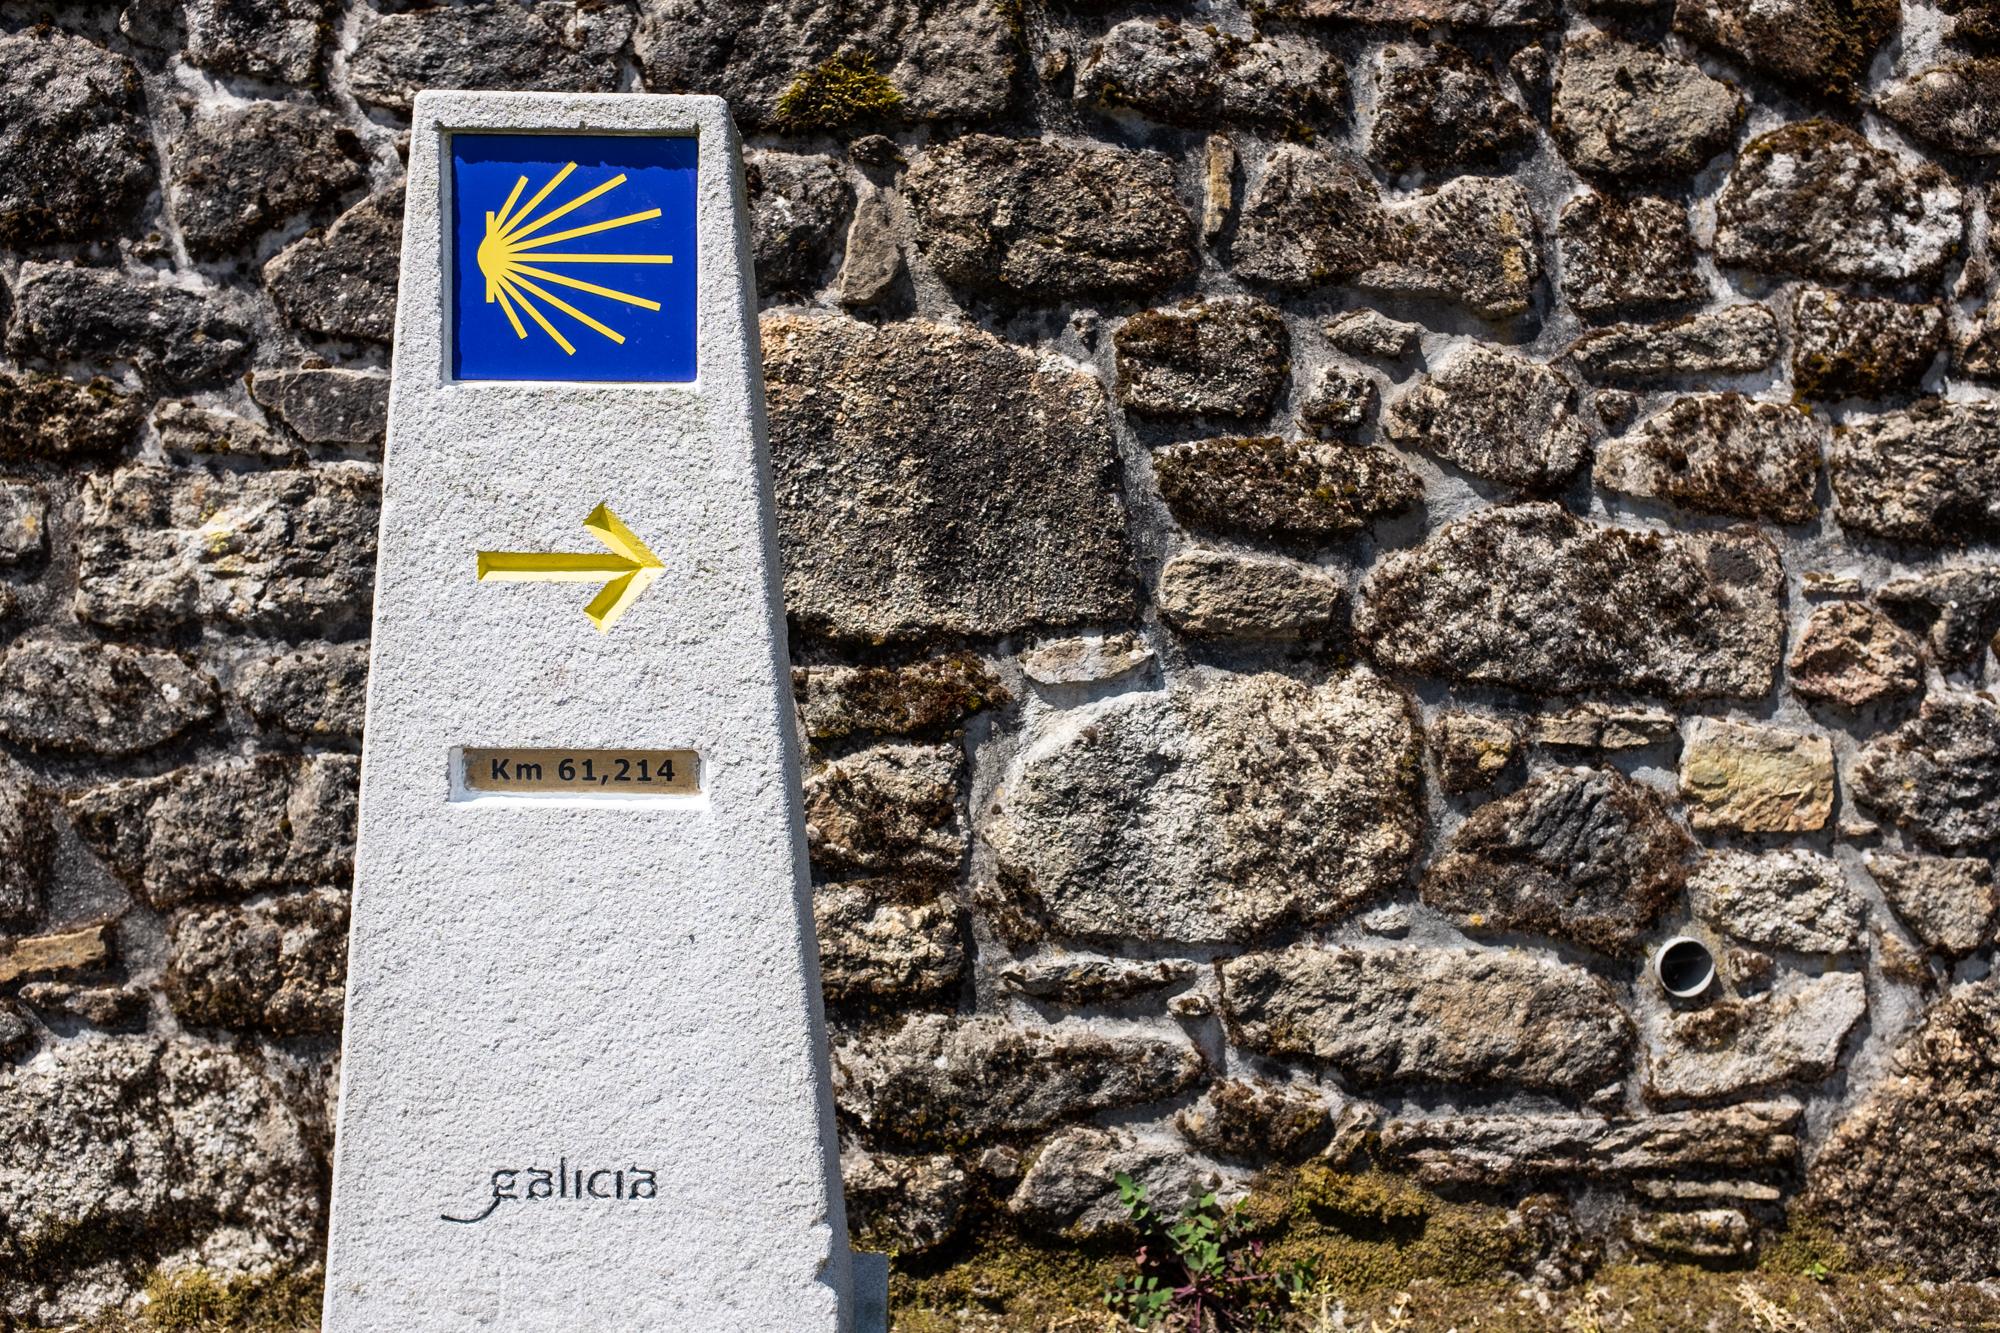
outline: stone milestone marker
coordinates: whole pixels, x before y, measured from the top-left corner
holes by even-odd
[[[424,92],[414,110],[368,708],[325,1313],[328,1333],[427,1330],[849,1330],[881,1317],[857,1310],[837,1170],[804,850],[738,140],[720,98]]]

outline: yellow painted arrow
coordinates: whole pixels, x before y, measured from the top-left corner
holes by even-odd
[[[583,523],[609,550],[606,554],[555,552],[476,552],[477,581],[500,581],[607,582],[584,610],[600,632],[606,632],[663,572],[664,564],[605,504],[599,504]]]

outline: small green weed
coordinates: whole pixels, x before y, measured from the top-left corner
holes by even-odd
[[[1176,1220],[1168,1221],[1149,1204],[1145,1188],[1122,1172],[1116,1177],[1121,1199],[1140,1237],[1135,1273],[1115,1279],[1102,1296],[1106,1307],[1140,1329],[1172,1329],[1195,1333],[1234,1333],[1281,1328],[1294,1297],[1312,1284],[1312,1273],[1302,1265],[1274,1272],[1261,1267],[1263,1244],[1244,1235],[1240,1206],[1222,1207],[1213,1193],[1205,1194]]]

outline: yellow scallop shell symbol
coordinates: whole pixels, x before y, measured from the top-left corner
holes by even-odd
[[[519,339],[529,337],[520,316],[522,311],[567,354],[574,355],[576,349],[543,311],[544,305],[620,345],[626,340],[622,334],[551,292],[543,282],[653,311],[662,309],[658,302],[556,272],[562,266],[589,264],[671,264],[674,256],[663,254],[570,253],[548,249],[567,241],[648,221],[662,215],[658,207],[547,234],[544,229],[550,224],[620,187],[628,178],[622,173],[538,215],[536,211],[578,166],[572,161],[559,170],[525,205],[515,208],[529,182],[521,175],[499,212],[487,211],[485,234],[475,256],[485,281],[485,302],[498,302]]]

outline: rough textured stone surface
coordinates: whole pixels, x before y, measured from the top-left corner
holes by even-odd
[[[1294,548],[1314,548],[1360,531],[1376,520],[1408,509],[1421,498],[1421,483],[1391,452],[1362,445],[1284,441],[1275,437],[1210,439],[1169,447],[1153,454],[1154,470],[1163,498],[1176,519],[1196,532],[1263,541]]]
[[[185,54],[190,62],[206,70],[307,87],[318,82],[318,57],[331,28],[329,0],[186,0],[182,5],[186,26]]]
[[[844,1114],[889,1142],[952,1144],[1045,1129],[1064,1120],[1166,1099],[1198,1082],[1204,1065],[1197,1051],[1186,1043],[1139,1036],[1107,1037],[1079,1024],[1024,1028],[997,1018],[958,1018],[927,1013],[910,1018],[901,1028],[839,1044],[833,1053],[835,1097]]]
[[[966,962],[957,903],[949,897],[925,898],[924,885],[890,879],[874,879],[822,886],[815,891],[814,906],[822,987],[829,1002],[874,1002],[938,994],[957,987]]]
[[[366,698],[368,647],[366,641],[341,644],[313,644],[283,655],[262,657],[242,663],[236,671],[232,689],[250,715],[260,724],[302,740],[357,743],[361,738]]]
[[[135,114],[141,81],[130,61],[83,38],[45,28],[0,35],[0,67],[8,72],[0,93],[0,243],[38,247],[52,241],[79,240],[118,233],[132,222],[153,181],[153,158],[144,123]]]
[[[1875,99],[1876,108],[1917,138],[1955,152],[1976,156],[2000,155],[2000,58],[1952,58],[1897,82]]]
[[[1072,1005],[1118,1003],[1190,981],[1196,974],[1196,964],[1175,960],[1142,961],[1104,958],[1075,954],[1040,955],[1022,964],[1002,968],[1001,978],[1009,988],[1039,1000]]]
[[[1634,1245],[1658,1257],[1705,1264],[1717,1264],[1743,1260],[1754,1251],[1754,1226],[1741,1210],[1732,1207],[1656,1213],[1633,1219],[1628,1233]]]
[[[1536,140],[1535,123],[1525,110],[1505,96],[1488,63],[1446,43],[1423,46],[1400,43],[1383,48],[1376,75],[1377,114],[1367,149],[1371,161],[1390,173],[1417,170],[1436,172],[1504,164],[1531,150]]]
[[[1096,382],[985,335],[919,322],[877,328],[844,319],[771,317],[764,322],[765,372],[780,533],[785,543],[787,609],[806,632],[841,638],[882,638],[924,632],[1001,634],[1038,625],[1119,622],[1132,612],[1133,584],[1123,510],[1112,485],[1115,458],[1104,393]]]
[[[1909,410],[1853,419],[1836,434],[1828,455],[1830,478],[1841,525],[1853,531],[1897,540],[1937,545],[1953,545],[2000,536],[2000,403],[1924,400]]]
[[[1421,326],[1388,318],[1376,311],[1363,309],[1348,312],[1329,322],[1325,331],[1330,342],[1338,349],[1354,356],[1393,361],[1411,356],[1419,349],[1422,331]]]
[[[1675,30],[1751,67],[1821,96],[1848,101],[1856,96],[1877,51],[1898,28],[1900,7],[1885,0],[1779,0],[1775,3],[1752,0],[1679,0],[1674,11]]]
[[[1261,179],[1246,199],[1232,250],[1233,270],[1244,280],[1296,292],[1353,278],[1374,264],[1388,244],[1388,230],[1377,187],[1366,170],[1347,156],[1288,143],[1272,150]]]
[[[359,764],[354,757],[333,755],[298,757],[264,755],[255,759],[179,769],[159,777],[111,783],[68,798],[68,811],[85,843],[150,906],[163,909],[206,897],[240,898],[263,891],[299,886],[343,884],[350,874]]]
[[[1591,1092],[1621,1075],[1632,1040],[1631,1025],[1607,985],[1582,969],[1508,953],[1421,947],[1341,948],[1298,946],[1284,952],[1247,955],[1221,963],[1225,1016],[1234,1039],[1265,1054],[1302,1056],[1327,1064],[1359,1083],[1501,1083],[1571,1095]]]
[[[1804,832],[1824,827],[1832,811],[1834,766],[1831,741],[1825,734],[1703,717],[1689,721],[1681,759],[1679,790],[1695,829],[1741,832]]]
[[[1418,548],[1382,560],[1365,585],[1355,627],[1378,663],[1392,670],[1558,695],[1614,687],[1684,699],[1762,696],[1769,690],[1781,651],[1783,628],[1778,608],[1782,576],[1776,554],[1760,537],[1741,535],[1699,537],[1587,523],[1548,503],[1491,509],[1436,529]]]
[[[1619,324],[1586,332],[1573,343],[1567,353],[1587,378],[1620,381],[1643,381],[1675,376],[1751,373],[1775,362],[1779,348],[1778,320],[1762,305],[1740,304],[1655,325]]]
[[[124,392],[103,377],[83,382],[32,372],[18,376],[0,373],[0,458],[12,461],[72,459],[114,452],[127,446],[145,415],[146,401],[141,395]]]
[[[1330,437],[1351,436],[1361,431],[1374,417],[1379,404],[1379,392],[1373,379],[1365,374],[1334,365],[1323,371],[1314,389],[1299,406],[1299,419],[1319,436]]]
[[[1574,414],[1575,388],[1558,370],[1483,344],[1470,344],[1391,404],[1383,417],[1383,435],[1392,442],[1433,452],[1483,479],[1533,493],[1559,490],[1588,456],[1590,436]]]
[[[0,736],[31,750],[47,749],[119,757],[154,748],[215,717],[218,710],[218,690],[213,678],[180,653],[86,640],[39,638],[19,641],[0,658]]]
[[[1500,718],[1456,710],[1440,715],[1429,730],[1428,740],[1436,766],[1439,783],[1446,792],[1460,794],[1485,788],[1494,783],[1520,753],[1521,738],[1517,729]]]
[[[1548,748],[1614,751],[1640,749],[1679,739],[1678,721],[1672,712],[1651,708],[1587,703],[1559,712],[1538,714],[1529,721],[1529,737],[1535,745]]]
[[[1955,373],[1968,379],[1992,382],[2000,379],[2000,300],[1989,300],[1974,319],[1962,325],[1952,337],[1952,368]]]
[[[1078,100],[1106,109],[1129,108],[1174,125],[1208,126],[1219,122],[1293,131],[1339,124],[1345,117],[1346,74],[1339,61],[1319,45],[1292,37],[1241,38],[1208,25],[1148,16],[1120,22],[1086,48],[1078,60],[1073,93]]]
[[[1194,548],[1175,555],[1163,565],[1154,595],[1163,618],[1182,633],[1195,638],[1278,640],[1327,637],[1339,631],[1346,602],[1346,583],[1312,566],[1287,558]]]
[[[831,762],[810,774],[804,788],[808,848],[815,868],[824,872],[899,873],[949,875],[957,870],[969,839],[961,818],[960,754],[954,746],[883,745]]]
[[[1233,300],[1192,303],[1142,312],[1125,321],[1114,334],[1118,401],[1128,410],[1145,416],[1174,418],[1204,415],[1257,419],[1268,417],[1288,379],[1290,339],[1279,311],[1264,302]]]
[[[892,0],[885,4],[829,10],[812,0],[647,0],[635,44],[650,91],[709,93],[726,96],[738,124],[750,130],[778,127],[838,131],[858,122],[894,117],[917,120],[990,118],[1006,108],[1019,57],[1008,7],[991,0]]]
[[[1422,900],[1475,932],[1526,932],[1561,937],[1613,955],[1632,955],[1669,902],[1681,891],[1692,846],[1655,793],[1608,769],[1568,768],[1540,776],[1516,792],[1481,806],[1453,833],[1434,860],[1422,883]]]
[[[1709,289],[1695,267],[1695,246],[1683,205],[1654,195],[1629,198],[1592,191],[1563,205],[1556,228],[1562,261],[1561,289],[1572,307],[1587,318],[1685,305],[1706,298]]]
[[[249,351],[250,334],[221,297],[130,276],[118,270],[34,263],[24,265],[14,289],[15,307],[6,345],[15,356],[37,356],[54,361],[129,362],[148,379],[172,388],[212,382],[239,366]]]
[[[429,6],[383,15],[362,27],[349,61],[350,84],[362,102],[408,112],[419,90],[465,88],[609,92],[618,89],[618,55],[632,34],[633,21],[626,7],[597,0],[556,0],[525,7],[503,2],[458,6]]]
[[[0,482],[0,565],[16,565],[37,560],[46,552],[48,527],[48,495],[41,487],[29,484]]]
[[[106,925],[99,925],[49,935],[13,938],[0,953],[0,984],[9,984],[26,978],[100,969],[110,957]],[[10,837],[11,845],[19,847],[19,840]],[[11,817],[0,812],[0,820]]]
[[[112,1032],[136,1031],[145,1029],[148,1006],[148,990],[136,984],[91,985],[68,982],[44,981],[24,984],[17,993],[17,999],[45,1019],[69,1019]]]
[[[386,431],[389,380],[387,376],[332,368],[303,368],[291,370],[259,371],[247,377],[253,399],[299,438],[312,445],[361,447],[380,446]]]
[[[1313,687],[1275,675],[1226,676],[1198,689],[1125,695],[1070,713],[1023,753],[1006,783],[1006,802],[989,834],[999,861],[1000,886],[1024,914],[1061,936],[1219,942],[1246,938],[1290,924],[1324,925],[1398,883],[1417,849],[1415,727],[1405,697],[1372,677],[1356,672]]]
[[[1913,623],[1923,625],[1933,661],[1947,669],[1966,669],[1981,660],[2000,627],[2000,565],[1947,567],[1887,582],[1877,592],[1877,600],[1890,611],[1910,617]]]
[[[2000,50],[2000,8],[1990,0],[1941,0],[1940,9],[1953,17],[1946,29],[1949,38],[1969,48],[1989,52]]]
[[[1707,75],[1694,63],[1652,46],[1635,45],[1600,30],[1587,30],[1564,43],[1552,103],[1551,128],[1567,159],[1583,174],[1616,177],[1670,177],[1690,175],[1728,145],[1743,114],[1743,98],[1729,85]]]
[[[1392,1161],[1412,1167],[1420,1180],[1429,1185],[1507,1185],[1556,1177],[1600,1179],[1735,1172],[1757,1175],[1788,1175],[1795,1168],[1803,1116],[1797,1102],[1772,1101],[1620,1119],[1590,1115],[1498,1114],[1409,1118],[1390,1121],[1382,1130],[1382,1150]]]
[[[2000,905],[1994,894],[1991,863],[1981,858],[1954,858],[1892,853],[1870,853],[1865,865],[1897,914],[1927,947],[1953,957],[1967,955],[1991,940],[1995,915]]]
[[[177,912],[168,925],[169,957],[163,986],[179,1020],[191,1026],[265,1030],[280,1035],[338,1032],[341,1024],[348,930],[348,895],[345,889],[328,888],[276,897],[250,906],[193,907]]]
[[[1865,977],[1854,972],[1832,972],[1820,977],[1790,976],[1768,991],[1745,998],[1720,1000],[1700,1010],[1663,1015],[1649,1034],[1645,1094],[1650,1101],[1707,1100],[1740,1095],[1781,1085],[1817,1083],[1832,1074],[1845,1040],[1867,1011]]]
[[[1934,694],[1927,698],[1917,718],[1864,746],[1848,773],[1855,796],[1927,842],[1952,850],[2000,839],[2000,707],[1983,694]]]
[[[1938,1280],[1987,1278],[2000,1237],[2000,1182],[1992,1168],[2000,1143],[2000,985],[1990,978],[1960,987],[1932,1009],[1923,1024],[1898,1053],[1894,1070],[1833,1133],[1809,1176],[1808,1208],[1867,1258]]]
[[[0,928],[17,929],[28,927],[39,920],[56,837],[49,797],[12,764],[0,770],[7,780],[0,783]],[[0,958],[0,972],[6,969],[6,961]]]
[[[1356,284],[1379,291],[1453,301],[1482,318],[1502,321],[1528,312],[1542,269],[1536,220],[1523,187],[1513,181],[1465,175],[1389,210],[1384,242],[1376,262],[1356,277]]]
[[[1165,1217],[1175,1217],[1221,1182],[1211,1173],[1202,1171],[1170,1142],[1141,1142],[1124,1130],[1077,1126],[1063,1129],[1038,1148],[1033,1161],[1006,1205],[1010,1214],[1036,1230],[1079,1240],[1130,1230],[1129,1213],[1121,1199],[1118,1178],[1123,1175],[1146,1189],[1148,1201]]]
[[[170,182],[177,201],[177,219],[190,252],[199,257],[216,257],[238,249],[292,215],[310,211],[363,184],[365,177],[360,140],[329,112],[303,104],[261,101],[235,105],[214,105],[195,108],[185,129],[170,146]]]
[[[910,1256],[897,1322],[1062,1323],[1032,1266],[984,1263],[997,1236],[1048,1245],[1107,1192],[1104,1155],[1081,1154],[1044,1221],[1007,1211],[1048,1144],[1087,1118],[1180,1190],[1192,1161],[1219,1163],[1225,1194],[1334,1134],[1300,1178],[1315,1206],[1258,1235],[1287,1254],[1291,1224],[1339,1226],[1365,1266],[1441,1254],[1465,1216],[1507,1204],[1504,1263],[1524,1281],[1580,1283],[1605,1254],[1739,1265],[1733,1209],[1787,1253],[1800,1169],[1885,1078],[1925,1005],[1985,972],[1997,943],[1988,855],[2000,847],[2000,727],[1983,716],[2000,608],[2000,332],[1987,65],[2000,58],[2000,0],[1918,2],[1900,34],[1888,0],[1679,0],[1594,0],[1217,0],[1203,7],[1002,0],[365,0],[22,0],[0,20],[0,270],[0,701],[27,738],[102,719],[121,754],[1,741],[0,1060],[36,1069],[107,1027],[246,1053],[326,1148],[334,1033],[276,1031],[245,971],[277,965],[255,949],[175,971],[175,987],[250,996],[214,1019],[175,1012],[171,931],[267,930],[274,904],[334,898],[345,882],[347,786],[304,792],[302,773],[357,750],[397,252],[407,99],[418,84],[722,92],[747,130],[802,741],[832,837],[812,894],[833,1040],[881,1042],[913,1011],[1153,1040],[1206,1067],[1178,1089],[989,1133],[961,1129],[1037,1076],[968,1056],[922,1140],[841,1115],[856,1244]],[[1558,1100],[1514,1083],[1410,1075],[1375,1107],[1342,1068],[1231,1038],[1215,963],[1298,942],[1564,964],[1603,981],[1642,1028],[1795,987],[1831,966],[1865,977],[1871,1005],[1799,1108],[1645,1113],[1636,1049]],[[1841,866],[1847,892],[1777,875],[1742,941],[1682,890],[1613,954],[1574,934],[1618,927],[1568,881],[1645,845],[1644,831],[1479,874],[1463,911],[1423,904],[1421,887],[1491,823],[1542,855],[1571,825],[1525,817],[1579,763],[1671,787],[1696,716],[1823,733],[1847,791],[1818,830],[1696,834],[1720,858]],[[278,1255],[252,1229],[130,1230],[83,1212],[26,1267],[0,1238],[0,1325],[79,1325],[195,1314],[142,1290],[157,1268],[312,1275],[314,1235]],[[1482,475],[1380,420],[1483,348],[1578,382],[1563,437],[1578,461],[1537,491]],[[114,728],[88,666],[5,679],[52,643],[104,661],[187,662],[218,698],[154,700]],[[1664,1001],[1639,962],[1682,929],[1712,943],[1721,980],[1695,1003]],[[1897,1200],[1897,1249],[1994,1256],[1916,1192]],[[1796,1051],[1712,1034],[1716,1087],[1779,1078]],[[1493,1003],[1489,984],[1458,1009],[1533,1029],[1540,1066],[1571,1060],[1572,1025]],[[1287,700],[1369,672],[1413,701],[1345,712]],[[1546,925],[1497,926],[1494,907],[1523,866],[1547,874]],[[1014,828],[1019,771],[1054,754],[1101,786],[1050,774],[1035,828]],[[1534,415],[1503,408],[1460,440],[1467,458],[1506,456]],[[934,802],[888,754],[935,754],[950,771]],[[1908,1292],[1929,1318],[1975,1327],[1955,1293]],[[1471,1191],[1439,1207],[1365,1167]],[[1816,454],[1830,456],[1836,515],[1815,516]],[[1874,1291],[1848,1281],[1813,1290],[1831,1312]],[[1961,718],[1908,728],[1927,689]],[[1562,504],[1526,525],[1507,506],[1525,494]],[[1439,419],[1494,410],[1447,388]],[[1052,899],[1020,870],[1067,866]],[[1388,1151],[1421,1118],[1422,1156]],[[1871,905],[1855,942],[1851,889]]]
[[[107,1289],[137,1288],[155,1268],[206,1267],[218,1278],[256,1275],[315,1256],[321,1244],[323,1163],[310,1132],[255,1054],[151,1038],[90,1035],[59,1044],[30,1064],[0,1068],[0,1215],[10,1223],[0,1239],[0,1263],[10,1272],[5,1311],[38,1324],[42,1315],[97,1308]]]
[[[271,462],[303,462],[302,451],[274,431],[248,418],[232,413],[196,407],[190,400],[164,402],[154,414],[154,427],[164,451],[178,461],[207,456],[227,456]]]
[[[1848,953],[1862,946],[1865,904],[1836,861],[1816,853],[1794,850],[1763,854],[1724,850],[1707,853],[1689,879],[1690,901],[1697,916],[1741,940],[1769,948],[1820,954]]]
[[[273,258],[263,269],[264,281],[288,325],[304,333],[342,340],[386,342],[392,338],[400,247],[403,194],[400,185],[373,195],[351,208],[325,231],[309,233]]]
[[[893,304],[907,278],[902,247],[891,210],[879,193],[870,193],[860,200],[846,234],[845,252],[839,277],[837,299],[844,308],[862,310]]]
[[[1541,269],[1536,223],[1524,193],[1515,182],[1472,177],[1458,178],[1407,202],[1385,209],[1367,172],[1345,157],[1287,144],[1273,151],[1262,179],[1249,198],[1234,249],[1236,271],[1247,280],[1289,290],[1304,290],[1347,279],[1386,292],[1453,300],[1485,318],[1506,318],[1526,312]]]
[[[366,617],[373,585],[380,476],[368,464],[346,463],[317,468],[242,474],[137,466],[86,479],[79,527],[77,613],[84,620],[115,629],[167,628],[208,618],[270,633],[358,623]]]
[[[1804,523],[1819,513],[1815,493],[1826,431],[1812,416],[1787,404],[1759,402],[1733,392],[1683,396],[1624,435],[1599,446],[1593,471],[1596,483],[1609,490],[1656,499],[1698,511],[1788,523]]]
[[[1203,199],[1200,223],[1202,240],[1214,244],[1231,224],[1237,204],[1236,178],[1240,168],[1240,159],[1232,142],[1224,134],[1209,135],[1204,147],[1202,174]]]
[[[1194,271],[1193,222],[1174,196],[1170,163],[1160,155],[1107,148],[1079,149],[1037,141],[970,135],[924,153],[911,168],[905,184],[916,215],[918,244],[934,270],[948,282],[974,292],[1019,298],[1058,299],[1088,294],[1132,295],[1161,291]]]
[[[1746,144],[1717,202],[1716,258],[1759,271],[1833,280],[1893,282],[1934,281],[1960,242],[1965,226],[1963,195],[1937,167],[1926,164],[1909,167],[1888,151],[1874,148],[1853,131],[1824,119],[1786,125]]]
[[[817,289],[825,275],[854,201],[853,191],[831,157],[762,150],[746,153],[745,182],[750,205],[752,248],[760,294]]]
[[[1916,640],[1879,611],[1857,602],[1838,602],[1815,610],[1796,634],[1788,666],[1792,692],[1802,697],[1856,709],[1909,696],[1921,689],[1923,681]]]
[[[1549,0],[1281,0],[1269,7],[1285,15],[1316,20],[1340,20],[1372,24],[1426,27],[1443,24],[1457,27],[1501,29],[1545,25],[1555,10]]]
[[[846,1150],[841,1155],[841,1176],[850,1228],[856,1247],[896,1257],[926,1254],[953,1236],[970,1200],[970,1178],[950,1155],[905,1156]]]
[[[1177,1113],[1175,1123],[1184,1138],[1198,1148],[1217,1157],[1252,1162],[1299,1162],[1319,1154],[1331,1140],[1335,1125],[1327,1101],[1314,1089],[1301,1085],[1236,1079],[1215,1082],[1198,1103]]]
[[[980,709],[1005,705],[1011,696],[984,661],[968,653],[957,653],[897,666],[834,666],[794,668],[793,685],[808,736],[815,741],[836,741],[864,735],[907,735],[955,727]]]
[[[1851,397],[1879,397],[1915,389],[1943,346],[1945,327],[1943,310],[1935,304],[1914,304],[1849,296],[1829,289],[1811,287],[1800,290],[1793,307],[1791,363],[1794,387],[1806,397],[1829,400]]]

